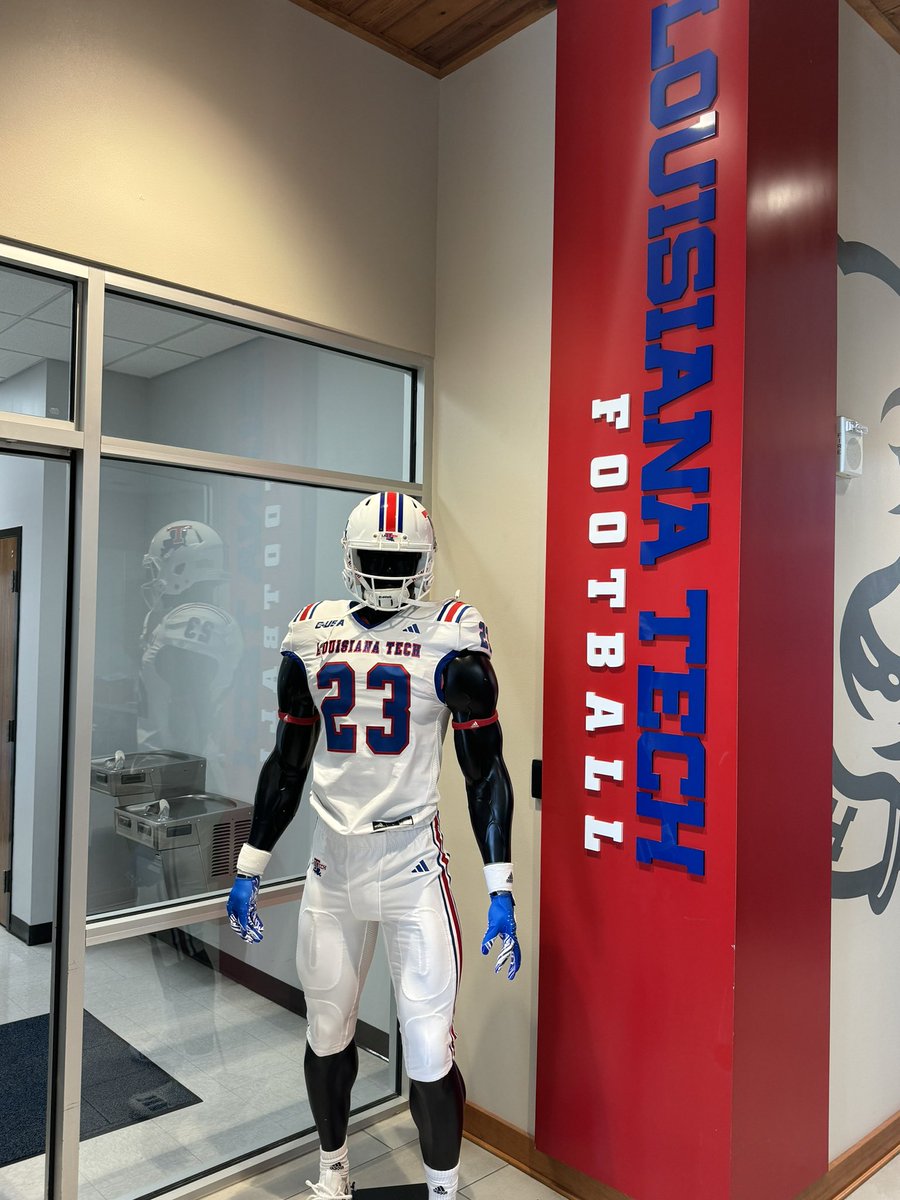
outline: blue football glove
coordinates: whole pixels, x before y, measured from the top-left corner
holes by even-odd
[[[502,944],[495,968],[495,973],[499,973],[505,964],[509,964],[507,975],[510,981],[514,978],[521,964],[521,953],[517,938],[514,911],[514,901],[511,893],[501,892],[491,898],[488,916],[488,925],[482,944],[482,954],[487,955],[495,938],[502,937]]]
[[[263,937],[263,923],[257,911],[257,898],[260,880],[259,876],[237,877],[229,895],[226,908],[231,928],[244,940],[249,943],[259,943]]]

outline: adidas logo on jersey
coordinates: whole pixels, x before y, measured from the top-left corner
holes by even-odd
[[[424,859],[420,861],[413,869],[410,873],[427,873],[430,869]]]
[[[417,624],[412,624],[412,625],[403,629],[402,632],[412,633],[416,634],[420,634],[420,630]]]
[[[433,1194],[437,1196],[448,1195],[447,1189],[440,1185],[436,1185],[433,1189]]]

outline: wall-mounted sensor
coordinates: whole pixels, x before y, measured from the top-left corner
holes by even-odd
[[[845,478],[854,478],[862,475],[863,463],[863,439],[869,429],[864,425],[847,417],[837,416],[837,476]]]

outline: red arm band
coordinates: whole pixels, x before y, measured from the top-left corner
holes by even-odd
[[[288,724],[303,726],[311,726],[317,723],[319,718],[317,713],[309,717],[297,717],[279,710],[278,718]]]
[[[493,714],[487,717],[474,719],[470,721],[460,722],[452,721],[452,727],[455,730],[466,730],[475,729],[490,725],[499,721],[499,716],[496,710]]]

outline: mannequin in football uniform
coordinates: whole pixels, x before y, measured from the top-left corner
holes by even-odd
[[[381,924],[393,981],[410,1089],[410,1109],[417,1125],[430,1196],[452,1198],[457,1190],[465,1091],[453,1053],[453,1016],[461,962],[461,941],[437,810],[437,785],[444,733],[452,719],[457,757],[465,778],[472,826],[482,857],[489,900],[483,954],[500,938],[497,966],[513,978],[520,966],[512,892],[511,848],[512,790],[503,758],[496,704],[498,692],[487,629],[478,611],[457,599],[432,604],[422,599],[432,584],[435,541],[431,520],[417,500],[399,493],[379,493],[361,502],[350,515],[343,539],[345,584],[356,599],[309,604],[296,615],[284,640],[278,684],[279,718],[275,747],[261,771],[249,841],[242,849],[228,908],[231,924],[247,941],[259,941],[263,928],[255,904],[260,878],[273,848],[297,811],[304,782],[312,767],[311,802],[318,817],[299,920],[297,966],[307,1005],[306,1084],[322,1148],[315,1197],[350,1197],[346,1137],[358,1054],[353,1040],[360,996]]]
[[[148,579],[141,587],[149,609],[142,631],[138,739],[139,749],[179,750],[203,755],[207,760],[207,789],[219,792],[225,788],[216,723],[219,706],[230,685],[243,650],[242,634],[235,618],[214,602],[226,578],[223,541],[211,527],[198,521],[181,520],[168,523],[154,535],[142,562]]]

